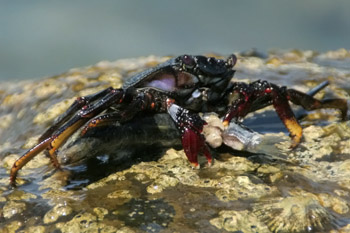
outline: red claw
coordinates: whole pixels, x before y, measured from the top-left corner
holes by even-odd
[[[181,137],[183,147],[186,155],[191,164],[196,168],[199,168],[198,157],[199,154],[203,154],[208,159],[208,165],[211,165],[212,161],[212,158],[208,148],[205,142],[205,138],[201,133],[203,129],[203,125],[208,124],[197,115],[199,114],[192,113],[185,109],[184,109],[177,105],[172,101],[167,101],[168,107],[168,112],[173,119],[177,127],[180,131],[182,136]]]
[[[182,137],[182,144],[186,155],[191,164],[195,167],[199,167],[198,160],[197,156],[200,150],[200,140],[198,136],[193,130],[187,129],[186,129]]]
[[[182,138],[182,144],[186,155],[191,164],[196,168],[199,168],[198,157],[199,154],[202,153],[205,155],[208,161],[208,165],[211,165],[212,161],[212,157],[211,156],[208,148],[205,142],[205,141],[204,137],[200,134],[191,129],[185,129]]]

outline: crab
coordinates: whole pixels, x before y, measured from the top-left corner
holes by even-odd
[[[277,114],[289,132],[292,141],[291,148],[295,148],[300,142],[302,137],[302,129],[289,105],[289,101],[302,107],[307,110],[326,108],[340,109],[341,119],[345,120],[347,116],[347,101],[343,99],[333,99],[319,100],[308,94],[261,80],[250,83],[237,82],[231,81],[235,72],[234,67],[238,58],[232,54],[226,59],[218,59],[213,57],[185,55],[178,56],[147,70],[137,74],[126,81],[122,87],[118,89],[110,87],[92,95],[77,98],[71,106],[44,132],[35,146],[27,151],[15,161],[10,172],[10,182],[12,186],[16,186],[17,172],[39,153],[45,150],[46,154],[51,158],[53,165],[57,168],[61,167],[56,156],[58,149],[72,134],[81,129],[81,134],[85,135],[90,129],[118,122],[122,124],[132,120],[136,116],[160,113],[168,113],[174,122],[181,136],[181,142],[189,162],[195,167],[199,168],[198,155],[205,155],[209,166],[213,163],[210,150],[202,133],[203,127],[208,123],[200,117],[199,113],[216,112],[222,119],[222,124],[226,127],[232,122],[237,122],[241,120],[249,113],[270,105],[274,107]]]

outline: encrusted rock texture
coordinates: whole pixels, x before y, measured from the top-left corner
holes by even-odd
[[[19,187],[13,190],[9,185],[9,170],[16,159],[36,143],[38,138],[53,121],[69,107],[76,97],[89,95],[110,86],[117,88],[127,79],[138,72],[165,61],[170,57],[149,56],[112,62],[104,61],[92,66],[73,69],[60,75],[31,81],[3,82],[0,87],[0,232],[303,232],[350,232],[350,121],[340,121],[337,110],[326,110],[312,111],[299,121],[305,130],[301,144],[294,150],[289,149],[291,141],[283,125],[276,116],[272,106],[248,115],[245,121],[262,134],[264,143],[248,153],[240,152],[214,152],[215,160],[211,167],[206,166],[205,159],[201,160],[201,169],[192,169],[181,147],[168,145],[159,149],[152,145],[145,150],[125,147],[121,149],[113,148],[113,138],[121,138],[132,147],[133,143],[127,135],[117,132],[90,139],[80,140],[78,131],[58,152],[59,159],[63,164],[61,169],[55,169],[48,158],[42,152],[20,170],[17,181]],[[265,54],[254,51],[239,54],[234,81],[247,82],[261,79],[305,92],[327,79],[331,84],[317,94],[316,98],[349,98],[350,88],[350,51],[341,49],[324,53],[297,50],[283,51],[276,50]],[[269,127],[261,128],[265,123]],[[104,151],[100,147],[110,149]]]

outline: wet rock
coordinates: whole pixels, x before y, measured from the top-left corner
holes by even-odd
[[[71,214],[72,212],[72,208],[64,203],[65,204],[59,204],[55,206],[49,211],[45,214],[43,221],[46,224],[55,222],[62,216],[66,216]]]
[[[154,181],[151,185],[147,187],[147,192],[154,194],[154,193],[161,192],[166,188],[175,186],[179,183],[179,179],[169,176],[162,174],[164,175],[161,175],[156,179]]]
[[[22,232],[35,233],[44,233],[46,231],[44,226],[32,226],[30,227],[25,231]]]
[[[25,200],[36,199],[37,197],[37,196],[31,193],[28,193],[21,190],[14,190],[12,193],[7,196],[7,199],[11,201],[16,201]]]
[[[101,207],[97,207],[93,209],[93,210],[96,215],[98,220],[103,220],[104,216],[108,214],[108,210],[104,208]]]
[[[23,223],[19,221],[11,221],[13,222],[8,222],[6,225],[6,226],[0,228],[0,230],[7,233],[8,232],[16,232],[19,228],[23,226]]]
[[[147,117],[137,119],[133,124],[125,124],[121,132],[112,130],[121,126],[117,124],[105,129],[98,129],[89,137],[81,138],[78,131],[58,152],[59,160],[63,163],[62,170],[55,169],[42,152],[20,170],[17,182],[20,188],[13,190],[8,187],[8,173],[14,162],[25,150],[32,147],[45,129],[79,96],[89,95],[110,86],[118,88],[129,76],[168,59],[150,56],[145,58],[120,60],[115,62],[101,62],[95,66],[73,69],[63,74],[41,80],[5,84],[0,86],[0,231],[47,232],[196,232],[234,231],[243,232],[297,232],[314,231],[347,232],[349,228],[350,178],[350,128],[349,121],[339,123],[338,112],[327,110],[314,111],[300,120],[305,132],[300,146],[293,150],[289,148],[291,141],[271,106],[248,115],[243,123],[259,133],[262,141],[251,147],[243,146],[234,148],[243,150],[221,150],[226,138],[222,136],[225,130],[219,118],[212,115],[206,118],[210,130],[204,132],[213,149],[214,163],[209,167],[204,156],[199,157],[200,169],[193,169],[182,149],[178,133],[167,116]],[[249,82],[258,78],[306,92],[326,79],[332,84],[317,94],[317,98],[349,98],[350,88],[349,50],[341,49],[324,53],[297,50],[285,51],[276,50],[264,55],[251,53],[239,58],[235,80]],[[301,112],[293,107],[297,115]],[[150,144],[158,140],[156,145]]]
[[[13,122],[14,120],[12,115],[11,114],[7,114],[7,115],[0,116],[0,130],[1,128],[3,129],[9,127],[10,127],[10,126]]]
[[[257,217],[253,214],[252,215],[249,211],[245,210],[246,211],[222,211],[219,213],[219,217],[210,220],[210,223],[219,229],[222,229],[231,232],[257,232],[257,230],[260,232],[265,233],[269,233],[271,232],[267,227],[265,224],[261,223]]]
[[[114,215],[116,215],[125,222],[126,225],[136,225],[140,229],[145,232],[158,232],[164,229],[172,222],[175,212],[173,207],[161,199],[157,200],[148,200],[134,199],[129,202],[123,205],[113,212]]]
[[[71,99],[62,101],[50,107],[47,111],[43,112],[41,112],[37,115],[34,117],[33,122],[35,124],[44,124],[50,122],[51,122],[55,119],[60,115],[63,114],[74,101],[75,99],[73,98]]]
[[[228,176],[220,179],[219,182],[220,189],[216,192],[216,196],[223,201],[242,200],[247,199],[245,200],[252,199],[259,199],[265,196],[272,196],[278,194],[276,187],[271,187],[267,185],[262,183],[258,184],[254,184],[247,176],[240,176],[236,177]]]
[[[133,198],[135,198],[139,196],[138,193],[133,192],[129,190],[118,190],[108,194],[107,197],[108,198],[114,199],[114,203],[121,205],[128,202]]]
[[[132,196],[128,190],[119,190],[117,191],[116,191],[107,195],[108,198],[121,198],[128,199],[132,198]]]
[[[343,48],[341,48],[341,49],[333,51],[329,51],[319,56],[319,57],[324,58],[341,60],[342,59],[350,58],[350,51],[347,50]]]
[[[61,230],[61,232],[65,233],[72,232],[92,233],[95,232],[117,232],[117,230],[115,227],[107,225],[98,221],[96,216],[88,213],[82,213],[77,215],[76,215],[69,221],[63,224],[59,223],[60,224],[56,224],[57,228]]]
[[[254,212],[258,218],[268,226],[271,231],[276,232],[293,232],[316,231],[323,231],[330,228],[335,223],[335,219],[331,212],[330,212],[318,202],[316,196],[310,193],[302,192],[295,192],[290,196],[283,198],[271,199],[268,201],[259,203],[254,206]]]
[[[350,231],[350,224],[347,225],[337,230],[331,230],[330,233],[346,233]]]
[[[15,215],[22,213],[25,209],[26,207],[25,203],[21,202],[13,201],[8,201],[4,206],[2,212],[2,214],[5,219],[9,219]]]
[[[45,192],[42,194],[42,198],[47,199],[48,203],[52,205],[56,205],[61,203],[67,200],[79,201],[81,198],[78,192],[76,195],[73,191],[63,190],[53,190],[49,189],[49,190]]]

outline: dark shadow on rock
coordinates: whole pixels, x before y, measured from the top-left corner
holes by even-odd
[[[68,142],[59,154],[60,161],[68,169],[72,171],[72,175],[67,186],[68,189],[78,189],[92,183],[113,173],[127,169],[133,165],[142,162],[155,161],[162,157],[167,149],[172,148],[182,150],[180,135],[173,122],[168,114],[156,114],[147,116],[138,116],[131,121],[123,124],[118,124],[93,128],[86,133],[83,137],[79,137]],[[246,157],[253,161],[261,164],[268,163],[279,162],[278,158],[267,155],[263,153],[255,153],[247,151],[241,151],[235,150],[227,146],[223,145],[221,147],[211,150],[214,158],[221,160],[221,154],[228,154],[234,156]],[[254,121],[248,124],[254,126]]]

